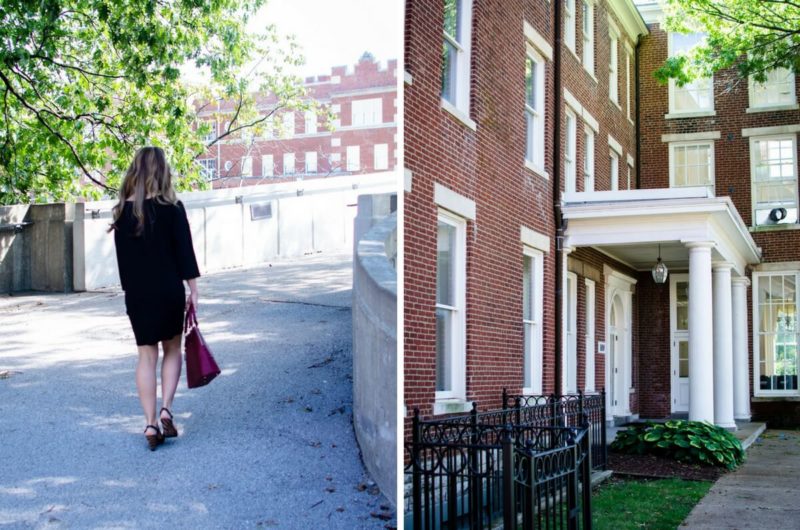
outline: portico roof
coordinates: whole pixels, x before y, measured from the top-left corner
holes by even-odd
[[[688,243],[703,241],[713,242],[712,260],[731,263],[736,274],[744,277],[746,266],[760,263],[761,249],[757,247],[741,217],[729,197],[717,197],[706,187],[567,193],[563,194],[562,213],[567,223],[564,245],[570,247],[593,247],[638,271],[651,270],[657,259],[657,245],[661,245],[661,258],[671,270],[688,269]]]

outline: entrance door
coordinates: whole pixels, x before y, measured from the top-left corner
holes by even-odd
[[[687,274],[675,274],[670,277],[671,363],[671,410],[678,413],[689,412],[689,352],[688,307],[689,279]]]
[[[611,410],[613,415],[620,416],[624,414],[625,405],[623,393],[626,389],[624,367],[625,352],[623,343],[624,337],[624,312],[621,301],[618,295],[613,300],[610,307],[609,328],[608,361],[610,369],[609,388]]]
[[[577,393],[578,388],[577,383],[577,306],[577,275],[570,272],[567,276],[566,317],[566,347],[565,380],[565,394],[572,394]]]

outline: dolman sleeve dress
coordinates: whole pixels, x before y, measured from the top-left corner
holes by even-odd
[[[115,224],[114,236],[121,286],[125,293],[125,305],[134,333],[137,345],[153,345],[182,333],[186,295],[183,281],[200,277],[192,242],[191,234],[185,210],[181,202],[172,204],[152,198],[144,201],[144,228],[140,235],[136,235],[137,220],[133,213],[133,203],[129,201],[125,203],[122,214]]]

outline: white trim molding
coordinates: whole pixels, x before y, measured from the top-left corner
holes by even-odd
[[[791,134],[800,132],[800,124],[791,124],[793,125],[771,126],[767,127],[749,128],[742,129],[741,133],[743,137],[776,135]]]
[[[476,205],[475,201],[464,196],[438,183],[434,183],[434,200],[435,204],[466,219],[472,220],[476,220]]]
[[[523,32],[526,39],[540,52],[543,57],[549,61],[553,61],[553,48],[547,41],[527,20],[523,20]]]
[[[593,129],[595,133],[599,133],[599,123],[568,89],[564,87],[564,102],[575,112],[576,116],[580,117],[589,127]]]
[[[531,229],[525,226],[520,226],[520,240],[523,244],[546,253],[549,253],[550,249],[550,238],[546,235]]]
[[[404,191],[410,193],[412,190],[413,179],[413,175],[412,171],[407,168],[404,168]]]
[[[661,135],[661,141],[665,143],[672,142],[683,142],[707,140],[717,140],[721,138],[721,131],[709,131],[705,132],[689,133],[667,134]]]
[[[448,101],[442,97],[441,102],[441,108],[447,111],[472,130],[477,132],[477,124],[471,118],[458,108]]]
[[[623,150],[621,144],[613,137],[609,133],[608,138],[608,144],[611,148],[613,150],[619,155],[621,156],[623,154]]]

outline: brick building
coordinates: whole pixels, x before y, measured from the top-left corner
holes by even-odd
[[[309,97],[332,111],[335,117],[331,127],[313,112],[301,112],[276,108],[277,101],[273,94],[256,94],[256,105],[262,116],[274,112],[259,129],[243,129],[215,142],[206,153],[197,159],[214,188],[266,183],[290,180],[393,170],[396,166],[397,86],[397,61],[392,59],[383,67],[366,52],[354,67],[339,66],[332,68],[331,74],[305,78],[305,86]],[[200,119],[212,120],[212,131],[206,139],[209,143],[222,131],[227,131],[235,113],[236,101],[224,101],[209,105],[199,113]]]
[[[404,133],[406,182],[405,213],[405,402],[407,413],[418,407],[423,416],[464,412],[476,401],[481,410],[500,407],[503,387],[514,393],[538,394],[606,391],[608,420],[689,416],[735,429],[735,420],[773,419],[790,414],[800,423],[792,398],[797,396],[796,286],[800,257],[793,242],[797,221],[797,133],[800,129],[794,76],[774,72],[766,85],[735,81],[733,70],[683,87],[658,85],[651,74],[669,56],[693,45],[695,35],[668,35],[661,27],[658,5],[628,0],[564,0],[560,2],[451,0],[406,2]],[[667,265],[668,277],[658,284],[652,270],[658,262]]]

